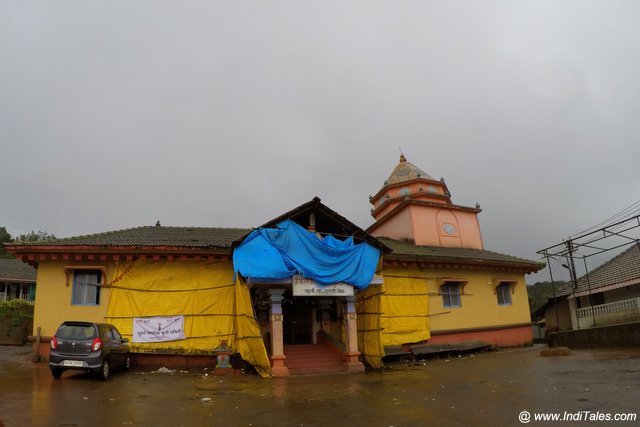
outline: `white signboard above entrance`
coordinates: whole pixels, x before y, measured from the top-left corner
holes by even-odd
[[[339,283],[323,286],[310,279],[306,279],[299,276],[293,276],[292,285],[293,296],[351,296],[355,295],[353,286],[345,283]]]

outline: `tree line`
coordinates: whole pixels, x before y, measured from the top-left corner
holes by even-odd
[[[554,286],[558,289],[567,283],[563,281],[557,281],[553,284],[549,281],[544,281],[542,282],[538,282],[532,285],[527,286],[529,298],[530,311],[532,315],[548,301],[548,297],[552,295]]]
[[[28,243],[42,241],[55,240],[56,236],[47,232],[41,231],[32,231],[26,234],[21,234],[14,237],[6,230],[6,227],[0,227],[0,258],[15,258],[5,250],[4,244],[9,243]]]

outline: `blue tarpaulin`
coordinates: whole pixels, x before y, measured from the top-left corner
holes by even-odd
[[[354,244],[352,236],[342,241],[331,236],[320,239],[316,234],[305,229],[291,220],[286,220],[279,223],[276,228],[262,228],[254,230],[233,253],[234,270],[243,276],[260,279],[283,279],[299,274],[322,285],[328,285],[340,282],[347,283],[362,289],[367,287],[373,278],[380,255],[380,251],[367,243]]]

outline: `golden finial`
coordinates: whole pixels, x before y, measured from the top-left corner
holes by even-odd
[[[406,163],[407,160],[406,159],[403,153],[401,148],[399,148],[400,154],[401,154],[400,157],[400,163]]]

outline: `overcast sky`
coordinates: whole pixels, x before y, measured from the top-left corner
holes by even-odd
[[[0,0],[0,224],[15,235],[39,229],[63,237],[148,225],[240,227],[255,227],[317,196],[330,207],[365,229],[372,221],[368,196],[377,192],[397,163],[401,147],[408,160],[435,178],[445,177],[455,204],[483,207],[479,217],[486,249],[539,261],[535,252],[595,224],[640,199],[640,2],[634,1],[287,1],[67,1],[49,2]]]

